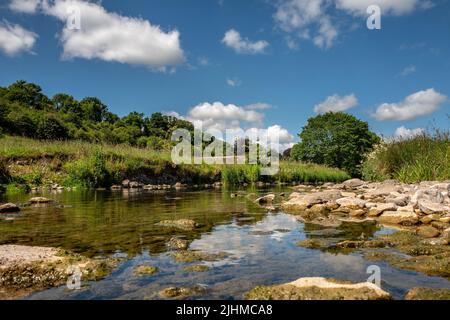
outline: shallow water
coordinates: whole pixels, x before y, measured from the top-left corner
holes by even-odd
[[[301,277],[322,276],[359,282],[368,280],[367,267],[374,264],[381,268],[382,287],[393,294],[395,298],[401,299],[410,287],[427,287],[450,288],[450,281],[437,277],[429,277],[420,273],[393,268],[382,262],[365,261],[359,253],[350,254],[325,252],[298,247],[296,243],[300,240],[315,237],[340,237],[344,239],[356,239],[362,234],[370,237],[393,231],[385,228],[356,226],[338,235],[302,224],[289,215],[282,212],[270,212],[255,205],[244,197],[232,197],[229,191],[219,189],[181,192],[117,191],[64,192],[44,195],[58,201],[57,207],[25,208],[17,215],[4,215],[0,221],[0,244],[16,244],[61,247],[90,257],[105,256],[123,257],[124,261],[104,280],[85,284],[81,290],[69,291],[65,286],[32,294],[29,299],[148,299],[159,298],[158,292],[166,287],[202,285],[207,291],[196,299],[241,299],[245,292],[256,286],[289,282]],[[229,256],[216,262],[180,263],[174,261],[165,243],[173,236],[184,237],[190,241],[190,249],[213,253],[224,252]],[[161,220],[182,218],[194,219],[203,226],[192,233],[154,225]],[[135,267],[143,264],[156,266],[160,271],[152,276],[138,277],[132,274]],[[203,264],[212,267],[206,272],[185,272],[184,266]],[[30,196],[15,196],[0,200],[21,203],[26,202]],[[279,192],[283,189],[254,191],[262,194],[270,191]]]

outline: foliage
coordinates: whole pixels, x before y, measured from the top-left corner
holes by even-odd
[[[363,177],[368,180],[381,180],[391,178],[410,183],[422,181],[426,181],[445,180],[450,179],[450,133],[437,131],[433,133],[425,133],[406,139],[398,139],[385,142],[378,146],[367,158],[362,166]]]
[[[346,170],[353,176],[360,176],[361,172],[360,167],[365,155],[372,150],[374,145],[380,141],[379,137],[374,133],[370,131],[367,123],[359,120],[353,116],[342,112],[334,113],[330,112],[309,119],[307,124],[299,135],[302,141],[293,147],[291,154],[294,159],[312,163],[321,164]]]

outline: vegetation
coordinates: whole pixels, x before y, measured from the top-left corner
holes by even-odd
[[[260,181],[262,182],[281,183],[293,182],[304,183],[343,182],[351,177],[344,171],[320,165],[289,161],[282,161],[280,164],[280,170],[276,175],[270,176],[260,176],[260,166],[256,165],[240,165],[226,166],[222,168],[222,180],[225,185],[241,185],[245,183],[250,184]]]
[[[299,135],[301,142],[295,145],[292,150],[291,155],[294,159],[344,169],[353,176],[360,176],[361,172],[360,167],[365,155],[372,150],[374,145],[378,143],[380,139],[376,134],[370,131],[367,123],[359,120],[353,116],[342,112],[334,113],[330,112],[309,119],[307,124]]]
[[[404,182],[411,183],[422,181],[446,180],[450,179],[450,133],[437,131],[434,133],[425,133],[406,139],[398,139],[385,142],[376,147],[374,151],[368,156],[362,168],[363,177],[368,180],[373,180],[396,179]]]

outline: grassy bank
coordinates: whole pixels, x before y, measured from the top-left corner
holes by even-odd
[[[437,131],[433,133],[426,133],[404,140],[396,140],[385,143],[377,147],[375,151],[368,157],[363,166],[363,175],[365,179],[370,180],[396,179],[404,182],[411,183],[423,181],[450,180],[450,133]]]
[[[124,179],[136,180],[153,184],[171,184],[177,182],[192,184],[211,183],[222,180],[226,185],[237,185],[245,183],[254,183],[258,181],[271,182],[337,182],[350,178],[345,172],[317,165],[294,162],[281,162],[280,171],[276,176],[260,176],[258,167],[251,165],[236,165],[230,166],[208,165],[183,165],[175,166],[171,161],[169,152],[157,152],[150,149],[142,149],[125,145],[116,145],[96,144],[78,141],[42,141],[19,137],[5,136],[0,139],[0,183],[7,186],[8,192],[23,191],[30,188],[45,185],[57,184],[68,187],[76,186],[89,188],[106,187],[119,183]]]

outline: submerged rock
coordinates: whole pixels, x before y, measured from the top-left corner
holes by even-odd
[[[177,228],[179,229],[191,231],[197,228],[198,224],[193,220],[187,219],[181,219],[177,220],[166,220],[160,221],[157,225],[165,227]]]
[[[209,267],[205,265],[194,265],[192,266],[188,266],[183,269],[184,271],[189,272],[205,272],[211,269]]]
[[[390,294],[384,291],[372,283],[359,283],[355,284],[344,281],[315,277],[317,278],[301,278],[293,282],[285,284],[269,286],[258,286],[245,294],[245,299],[250,300],[387,300],[391,298]]]
[[[423,288],[413,288],[408,291],[408,292],[405,297],[405,300],[450,300],[450,289],[445,289]]]
[[[268,195],[261,197],[255,200],[254,202],[260,205],[271,205],[275,199],[275,194],[268,194]]]
[[[29,200],[30,205],[31,204],[48,204],[54,202],[54,200],[43,197],[34,197]]]
[[[168,298],[176,298],[180,299],[187,298],[191,296],[195,296],[204,295],[206,292],[206,288],[202,286],[196,285],[198,286],[188,287],[171,287],[161,290],[159,294],[163,297]]]
[[[182,262],[187,263],[199,261],[216,261],[224,258],[228,256],[226,253],[208,253],[197,251],[178,251],[180,252],[175,252],[171,254],[174,259],[178,262]]]
[[[152,266],[144,265],[143,265],[136,267],[133,272],[135,274],[133,275],[142,276],[151,275],[155,274],[158,270],[156,267]]]
[[[19,212],[20,210],[20,208],[15,204],[11,203],[8,203],[0,205],[0,213],[4,213]]]
[[[185,250],[187,249],[189,245],[189,241],[188,240],[172,237],[174,238],[171,238],[167,244],[167,245],[170,249],[177,250]]]
[[[79,270],[81,273],[82,281],[98,280],[106,276],[118,263],[119,259],[90,259],[83,256],[55,248],[23,246],[15,245],[0,245],[0,298],[17,298],[25,296],[34,291],[41,290],[62,285],[67,282],[70,276]]]

